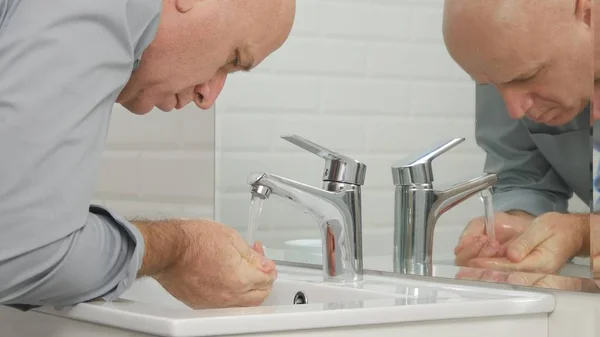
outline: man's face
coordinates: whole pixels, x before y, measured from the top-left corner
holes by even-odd
[[[235,71],[251,69],[283,44],[290,32],[295,14],[295,0],[164,0],[160,24],[155,38],[151,44],[144,52],[140,64],[119,96],[117,102],[136,114],[144,114],[156,107],[164,111],[181,108],[192,102],[202,109],[210,109],[223,88],[227,75]]]
[[[517,119],[527,117],[536,122],[555,126],[567,123],[583,110],[590,100],[593,90],[592,34],[590,26],[589,7],[585,8],[585,0],[551,0],[545,1],[491,0],[466,1],[462,0],[447,0],[444,15],[444,38],[449,52],[455,61],[478,83],[494,85],[502,95],[510,117]]]

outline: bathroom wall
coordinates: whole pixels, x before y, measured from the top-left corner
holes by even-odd
[[[115,105],[113,111],[107,142],[107,147],[102,159],[96,190],[94,194],[95,202],[108,206],[123,216],[130,218],[162,219],[171,217],[214,218],[214,142],[215,129],[214,110],[202,111],[194,105],[190,105],[179,111],[165,112],[155,109],[146,115],[140,116],[131,113],[119,105]]]

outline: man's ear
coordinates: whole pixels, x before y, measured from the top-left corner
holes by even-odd
[[[193,8],[194,4],[197,0],[175,0],[175,4],[178,11],[182,13],[186,13],[187,12]]]
[[[591,27],[592,23],[592,5],[591,0],[575,0],[575,17],[579,20],[583,21],[587,26]]]

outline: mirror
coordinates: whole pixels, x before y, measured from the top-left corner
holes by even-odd
[[[299,1],[293,33],[280,50],[251,72],[232,75],[216,106],[216,167],[215,218],[247,234],[250,218],[259,218],[257,232],[250,237],[263,243],[271,259],[321,265],[337,233],[334,225],[320,227],[315,219],[289,203],[290,195],[256,200],[250,212],[251,185],[265,172],[318,188],[324,187],[323,176],[332,178],[331,169],[346,170],[349,159],[367,165],[364,183],[361,188],[362,248],[364,268],[449,278],[465,278],[589,292],[597,290],[591,280],[590,245],[577,244],[590,241],[589,220],[592,182],[589,107],[574,98],[587,90],[578,77],[562,81],[561,72],[570,69],[591,80],[590,67],[561,64],[514,64],[515,60],[534,59],[533,54],[511,55],[516,48],[523,53],[545,52],[524,39],[518,47],[505,48],[517,32],[498,34],[495,46],[482,37],[493,32],[466,26],[458,15],[484,18],[454,2],[454,21],[444,18],[453,32],[443,39],[444,3],[405,1],[390,2],[354,1],[350,3]],[[494,177],[488,174],[497,174],[492,193],[495,237],[503,243],[486,254],[473,242],[457,248],[463,231],[471,222],[483,235],[485,206],[479,197]],[[552,101],[547,97],[536,111],[557,113],[566,109],[573,120],[554,126],[517,115],[529,101],[520,92],[536,92],[539,88],[563,95]],[[559,246],[570,245],[554,262],[534,258],[551,249],[542,245],[519,264],[505,262],[509,245],[529,229],[527,238]],[[347,158],[344,162],[326,159],[281,137],[296,135]],[[434,189],[443,193],[425,193],[429,164],[422,156],[437,148],[445,151],[430,162]],[[516,78],[513,86],[495,86],[474,82],[503,82],[520,75],[532,78]],[[538,42],[548,48],[548,37],[541,36]],[[551,232],[559,236],[540,238],[541,233]],[[406,180],[419,181],[415,188]],[[400,173],[394,179],[392,166]],[[487,16],[496,9],[485,8]],[[487,47],[491,52],[476,53]],[[427,246],[431,242],[433,247],[430,255]],[[518,250],[511,248],[513,259]]]

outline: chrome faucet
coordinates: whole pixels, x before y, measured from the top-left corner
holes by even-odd
[[[325,148],[306,139],[294,135],[281,138],[326,160],[322,178],[323,184],[322,188],[318,188],[279,176],[267,173],[249,173],[248,182],[251,186],[251,193],[255,196],[266,199],[273,195],[279,196],[315,219],[318,223],[322,238],[323,269],[325,282],[350,283],[361,281],[363,272],[361,187],[364,183],[366,172],[366,165],[355,160]]]
[[[394,231],[394,272],[431,276],[434,234],[435,225],[442,214],[477,193],[491,186],[497,182],[497,176],[493,174],[487,174],[455,185],[446,190],[435,190],[432,184],[433,179],[432,160],[463,142],[466,138],[456,138],[438,145],[426,153],[409,157],[397,162],[392,165],[392,175],[395,188]]]

